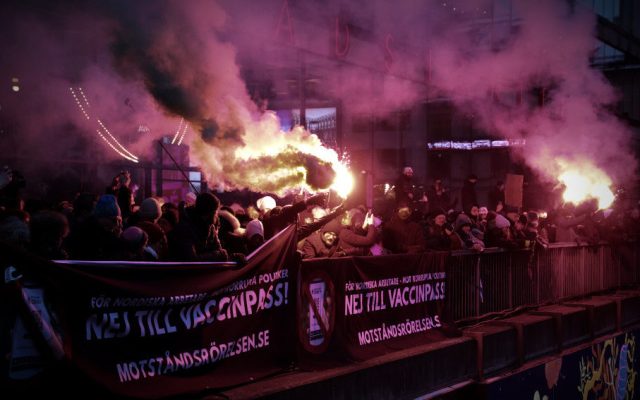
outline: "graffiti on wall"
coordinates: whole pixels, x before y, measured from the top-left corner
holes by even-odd
[[[636,383],[640,366],[640,355],[637,350],[637,343],[640,331],[636,330],[600,341],[590,346],[554,359],[542,364],[499,379],[489,385],[487,398],[498,399],[526,398],[536,400],[581,399],[586,400],[632,400],[638,397]]]
[[[592,398],[599,399],[634,399],[634,391],[637,374],[637,365],[634,365],[636,346],[635,335],[625,333],[623,341],[615,337],[592,346],[592,352],[591,356],[581,358],[579,363],[580,383],[578,390],[581,394],[583,400]]]

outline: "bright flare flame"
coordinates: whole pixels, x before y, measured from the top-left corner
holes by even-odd
[[[318,137],[298,126],[288,132],[282,132],[277,116],[273,113],[265,113],[259,120],[243,120],[244,133],[242,145],[235,147],[232,153],[208,145],[198,138],[192,138],[191,147],[206,173],[214,179],[224,177],[225,187],[248,188],[255,191],[275,193],[281,195],[300,189],[313,193],[331,189],[342,198],[346,198],[353,189],[354,179],[348,167],[348,160],[341,159],[336,151],[323,145]]]
[[[346,165],[339,162],[332,165],[336,176],[331,186],[331,190],[332,188],[342,199],[346,198],[352,190],[354,185],[354,180],[353,176]]]
[[[561,167],[563,171],[558,178],[566,187],[563,196],[564,202],[570,202],[574,204],[579,204],[590,198],[598,199],[598,209],[604,209],[610,207],[614,200],[614,195],[610,188],[612,183],[609,177],[601,170],[589,164],[577,165],[578,164],[571,165],[565,162],[561,162]]]

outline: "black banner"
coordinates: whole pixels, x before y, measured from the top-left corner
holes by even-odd
[[[292,364],[295,348],[291,345],[295,331],[295,290],[298,259],[295,254],[295,227],[291,226],[268,242],[249,258],[248,264],[238,268],[232,263],[127,263],[71,262],[53,264],[44,276],[46,298],[56,323],[60,325],[65,355],[91,378],[118,394],[151,398],[227,387],[247,382],[282,370]]]
[[[333,259],[317,259],[303,262],[301,268],[298,307],[298,334],[304,361],[351,360],[362,360],[394,351],[442,339],[440,328],[444,323],[442,313],[444,309],[447,253],[427,253],[418,255],[403,255]]]

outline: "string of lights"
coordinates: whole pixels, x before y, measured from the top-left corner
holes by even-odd
[[[80,101],[73,88],[71,86],[69,89],[74,99],[80,110],[83,114],[87,120],[90,120],[90,117]]]
[[[181,118],[179,125],[175,134],[171,142],[171,144],[175,144],[175,142],[180,134],[184,120],[184,118]]]
[[[96,119],[100,126],[96,131],[101,138],[118,154],[124,158],[133,162],[138,163],[138,157],[130,152],[113,136],[100,119]],[[81,87],[76,88],[83,100],[82,102],[73,87],[70,87],[69,90],[79,109],[87,120],[92,120],[86,108],[90,108],[90,104]],[[113,142],[113,143],[104,135],[100,128],[102,128],[104,131]],[[115,143],[120,149],[116,148]],[[86,106],[83,106],[83,101]]]
[[[129,156],[123,153],[113,146],[113,144],[101,133],[100,129],[95,130],[101,138],[106,142],[108,146],[112,148],[113,150],[124,158],[131,161],[135,163],[138,163],[138,159],[136,158],[129,157]]]
[[[189,127],[188,123],[185,123],[185,125],[181,136],[177,144],[180,146],[184,138]]]
[[[97,119],[97,120],[99,124],[108,135],[118,146],[123,151],[128,155],[137,161],[138,157],[129,152],[111,133],[106,127],[100,119]]]
[[[80,87],[78,87],[78,89],[83,99],[87,106],[88,107],[90,107],[90,104],[87,98],[84,93],[83,89]]]

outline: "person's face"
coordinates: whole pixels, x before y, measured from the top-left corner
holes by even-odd
[[[471,215],[475,217],[477,217],[479,214],[479,208],[475,206],[473,206],[470,211]]]
[[[335,242],[337,238],[337,236],[335,232],[324,232],[322,236],[323,243],[328,247],[331,247]]]
[[[471,231],[471,226],[469,225],[465,225],[461,227],[462,231],[466,233],[467,234],[469,234]]]
[[[411,213],[411,211],[409,207],[403,207],[399,209],[397,213],[399,218],[402,220],[406,220],[410,217]]]
[[[435,217],[434,221],[437,226],[443,226],[446,221],[446,219],[445,215],[441,214]]]

